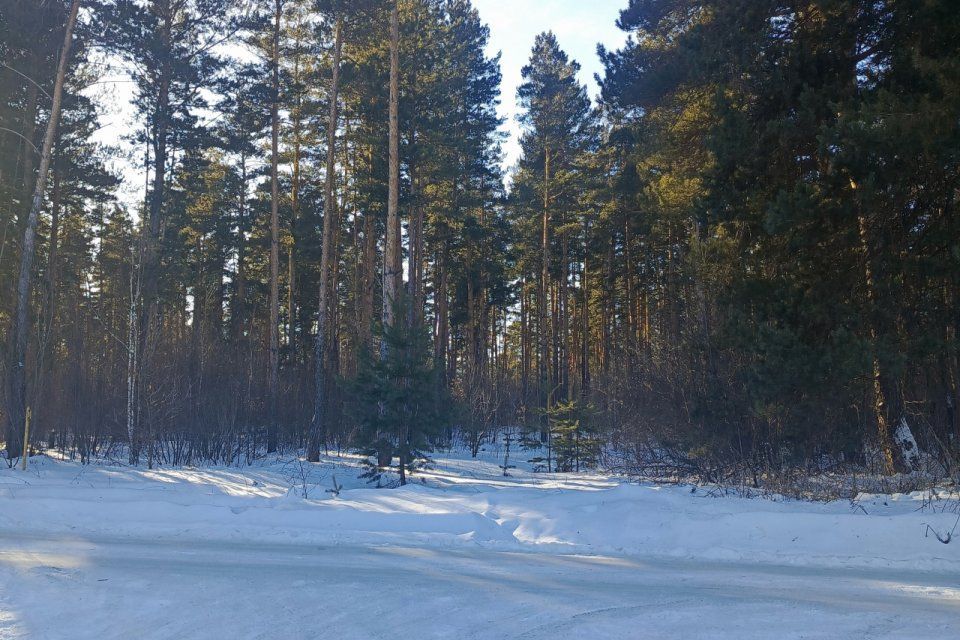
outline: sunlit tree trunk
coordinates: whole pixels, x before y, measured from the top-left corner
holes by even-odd
[[[872,365],[871,378],[869,387],[871,418],[875,431],[885,473],[892,474],[896,471],[896,463],[886,385],[877,347],[878,335],[876,316],[877,298],[872,246],[869,223],[861,212],[858,216],[858,229],[864,268],[864,282],[867,294],[869,335],[870,341]]]

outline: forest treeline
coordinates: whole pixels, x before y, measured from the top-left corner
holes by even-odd
[[[476,450],[508,427],[522,426],[526,444],[543,443],[544,468],[564,471],[592,465],[605,445],[641,459],[652,451],[693,466],[736,461],[756,473],[841,461],[867,462],[890,474],[917,462],[916,448],[955,471],[960,442],[957,336],[960,326],[960,14],[950,0],[628,0],[617,25],[631,36],[619,51],[597,50],[605,68],[595,102],[578,77],[580,68],[549,30],[536,37],[518,94],[522,155],[515,168],[503,170],[499,58],[486,52],[490,33],[470,0],[1,0],[0,9],[0,309],[7,461],[19,457],[28,407],[33,443],[88,456],[120,445],[135,463],[239,462],[282,448],[303,448],[313,461],[327,448],[370,452],[373,472],[397,461],[401,474],[432,448],[458,439]],[[119,149],[96,142],[118,68],[135,95],[125,163],[139,171],[138,185],[122,177]]]

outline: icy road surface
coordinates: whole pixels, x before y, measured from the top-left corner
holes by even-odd
[[[184,543],[121,539],[48,538],[31,540],[7,535],[0,539],[0,612],[0,638],[145,639],[200,638],[234,639],[511,638],[534,640],[660,638],[807,638],[960,638],[960,591],[956,580],[894,571],[759,566],[634,558],[391,546],[330,546],[192,541]]]

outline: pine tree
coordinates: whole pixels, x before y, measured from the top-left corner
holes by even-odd
[[[673,414],[684,445],[725,455],[733,451],[762,465],[782,464],[785,450],[800,459],[822,449],[850,454],[876,449],[887,473],[903,465],[894,432],[908,433],[907,397],[926,406],[945,405],[906,382],[917,343],[903,330],[907,316],[914,319],[911,337],[925,332],[906,299],[923,278],[908,268],[916,246],[912,231],[939,229],[937,213],[919,214],[926,206],[900,190],[904,175],[887,173],[910,145],[894,141],[899,123],[888,114],[910,112],[888,102],[893,94],[913,91],[897,80],[917,71],[907,59],[918,54],[909,34],[943,11],[939,2],[924,6],[844,1],[797,8],[753,2],[650,2],[631,2],[619,24],[637,35],[623,50],[603,54],[606,67],[603,89],[605,105],[628,139],[625,181],[619,196],[641,215],[626,216],[623,233],[627,305],[632,311],[638,294],[659,298],[653,314],[653,347],[643,357],[647,388],[666,384],[682,390],[691,411],[676,412],[680,402],[672,396],[655,411]],[[940,152],[929,146],[909,161],[921,167]],[[649,313],[628,314],[629,325],[646,324]],[[954,23],[942,20],[938,34],[950,33]],[[646,264],[637,264],[637,251],[646,255]]]
[[[530,279],[536,282],[537,370],[537,401],[541,415],[545,416],[554,403],[565,396],[566,359],[562,342],[566,337],[559,320],[567,318],[568,244],[565,225],[573,211],[574,196],[570,187],[577,156],[583,151],[590,132],[590,102],[585,89],[575,78],[580,66],[563,52],[552,32],[537,36],[529,63],[522,71],[524,82],[518,89],[518,98],[523,111],[521,119],[524,129],[522,140],[523,155],[515,182],[513,203],[517,217],[530,218],[535,210],[540,222],[534,239],[528,235],[527,251],[540,253],[537,258],[530,256],[528,265],[539,264],[538,274],[530,274]],[[541,428],[543,440],[549,438],[549,430],[545,422]],[[560,245],[560,260],[555,259],[557,239]]]

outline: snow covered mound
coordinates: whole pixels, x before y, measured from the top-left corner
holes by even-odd
[[[0,470],[0,534],[30,538],[64,534],[132,539],[321,544],[403,545],[407,547],[445,547],[478,546],[494,550],[693,559],[827,567],[880,567],[942,572],[960,572],[960,530],[956,503],[939,503],[931,508],[922,495],[862,496],[857,502],[811,503],[783,500],[716,497],[702,488],[637,484],[602,474],[544,474],[514,468],[506,478],[493,457],[475,460],[439,455],[430,469],[420,471],[406,488],[376,489],[357,479],[360,463],[354,456],[328,457],[315,466],[290,457],[243,468],[188,468],[136,469],[103,463],[85,466],[48,457],[32,458],[29,471]],[[955,539],[947,545],[939,541],[952,532]]]

